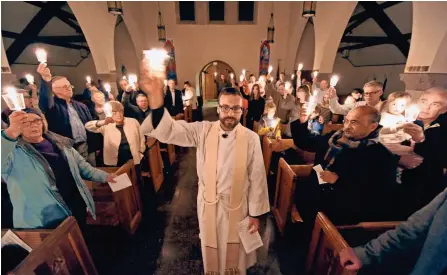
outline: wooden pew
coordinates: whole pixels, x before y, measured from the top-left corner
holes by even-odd
[[[9,274],[25,275],[32,274],[40,275],[47,274],[89,275],[96,275],[98,274],[78,225],[74,217],[69,217],[64,221],[54,230],[44,229],[11,229],[20,239],[33,249],[27,257],[14,269]],[[8,230],[3,228],[1,234],[3,236]]]
[[[302,177],[310,174],[312,170],[312,165],[288,165],[286,161],[281,157],[279,161],[278,169],[275,194],[273,208],[273,214],[279,230],[281,234],[283,234],[285,226],[292,209],[293,202],[293,198],[295,191],[296,182],[298,179],[298,177]],[[294,213],[293,221],[297,222],[302,220],[298,212],[296,210]]]
[[[322,132],[322,135],[325,135],[333,131],[338,131],[338,130],[343,128],[343,124],[325,124]]]
[[[85,182],[91,192],[95,202],[96,214],[96,221],[88,214],[87,221],[88,224],[112,226],[122,226],[130,235],[134,234],[141,221],[142,215],[142,204],[140,194],[140,189],[138,183],[133,160],[129,160],[127,163],[120,167],[96,167],[109,173],[116,173],[116,175],[127,173],[133,185],[117,192],[112,192],[109,185],[106,183],[101,183],[86,181]]]
[[[317,215],[313,230],[306,262],[306,274],[311,275],[321,275],[325,274],[340,275],[346,275],[357,274],[355,272],[344,269],[340,264],[339,258],[339,254],[343,249],[353,245],[346,241],[346,237],[349,236],[351,230],[357,230],[356,236],[364,239],[360,242],[364,244],[371,239],[368,234],[361,236],[359,233],[370,231],[374,231],[378,235],[397,226],[400,222],[382,222],[362,223],[354,225],[339,227],[334,226],[327,216],[320,212]]]
[[[151,137],[147,139],[148,155],[148,159],[150,171],[150,176],[152,179],[155,191],[158,191],[162,184],[164,180],[163,167],[163,163],[160,151],[159,141],[154,138]]]

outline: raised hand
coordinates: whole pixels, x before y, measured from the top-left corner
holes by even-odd
[[[41,75],[43,80],[47,82],[50,82],[52,77],[50,69],[48,68],[46,63],[42,63],[38,65],[37,72]]]
[[[327,91],[329,95],[330,100],[331,99],[337,98],[337,96],[336,89],[332,87]]]
[[[302,105],[300,109],[300,116],[299,118],[301,123],[304,123],[308,121],[310,114],[308,112],[308,104],[306,103]]]
[[[418,142],[422,142],[425,138],[424,131],[422,127],[416,124],[412,123],[406,123],[401,126],[397,127],[397,129],[403,129],[404,132],[408,134],[412,137],[413,141]]]
[[[149,102],[151,109],[156,109],[162,107],[164,102],[164,92],[163,90],[164,86],[163,79],[153,74],[150,68],[149,61],[145,57],[140,64],[139,88],[148,96]]]
[[[10,114],[9,119],[10,124],[8,128],[5,130],[5,134],[12,139],[15,139],[19,137],[22,132],[23,123],[24,123],[27,118],[28,114],[22,111],[14,111],[14,112]]]

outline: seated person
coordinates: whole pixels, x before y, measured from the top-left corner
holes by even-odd
[[[307,128],[309,115],[304,107],[301,113],[300,119],[291,124],[294,143],[298,148],[315,153],[315,165],[320,164],[323,170],[319,176],[313,171],[309,178],[296,186],[295,200],[297,208],[304,220],[312,223],[317,211],[325,212],[334,223],[352,223],[369,220],[379,219],[383,220],[389,210],[387,206],[390,199],[390,194],[394,189],[396,182],[397,159],[378,140],[380,113],[371,106],[360,106],[350,111],[344,120],[344,128],[323,136],[312,136]],[[319,184],[318,177],[324,180],[327,184]],[[376,201],[380,197],[380,204]]]
[[[55,228],[69,216],[74,216],[82,229],[87,217],[86,208],[95,219],[95,207],[93,199],[83,179],[99,182],[113,182],[114,175],[94,168],[88,164],[72,146],[72,140],[61,136],[47,130],[47,122],[39,111],[32,109],[26,109],[26,111],[15,111],[10,116],[10,127],[1,133],[2,138],[1,145],[2,177],[7,185],[13,207],[13,220],[14,228]]]
[[[346,97],[344,104],[347,105],[351,105],[356,103],[357,102],[362,100],[362,98],[363,90],[359,88],[355,88],[351,93],[351,94]]]
[[[124,117],[124,108],[122,104],[116,101],[112,101],[107,104],[110,104],[112,108],[112,117],[108,117],[104,120],[96,120],[88,122],[85,126],[87,130],[96,133],[101,133],[104,137],[104,164],[111,166],[123,166],[128,160],[133,159],[135,166],[139,164],[145,150],[145,138],[140,129],[140,125],[136,119]]]
[[[438,275],[443,274],[447,271],[447,226],[447,188],[426,206],[415,213],[404,222],[398,225],[395,229],[387,231],[375,239],[369,241],[366,245],[353,248],[347,248],[341,251],[339,256],[340,260],[340,264],[348,270],[357,271],[364,267],[371,268],[384,266],[397,267],[391,272],[386,274]],[[387,267],[382,270],[391,271]]]
[[[150,111],[149,106],[148,99],[146,94],[142,93],[137,94],[136,99],[136,105],[133,105],[130,101],[130,93],[126,91],[126,92],[123,93],[122,99],[122,103],[129,116],[130,117],[135,119],[141,124],[148,115],[149,115]]]
[[[258,131],[258,135],[262,136],[266,135],[267,137],[272,138],[281,139],[280,120],[276,115],[275,117],[276,108],[275,104],[273,102],[269,101],[265,104],[265,113],[261,118],[259,122],[260,127]]]
[[[322,102],[317,105],[320,109],[320,114],[323,118],[325,124],[331,122],[332,120],[332,113],[329,106],[329,102],[330,98],[329,93],[325,93],[323,96]]]
[[[405,115],[405,111],[410,103],[411,101],[411,95],[406,92],[392,92],[388,97],[388,99],[382,111],[380,124],[385,128],[395,127],[406,122]]]

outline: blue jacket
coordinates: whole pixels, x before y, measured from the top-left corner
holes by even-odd
[[[48,123],[48,129],[53,132],[66,137],[73,139],[67,104],[66,101],[55,96],[53,94],[51,87],[51,82],[47,82],[42,79],[41,82],[39,97],[39,107],[43,113],[44,113]],[[81,120],[84,125],[89,121],[93,120],[93,119],[89,110],[84,104],[74,100],[72,100],[73,107],[77,112]],[[92,137],[91,133],[87,131],[87,141],[89,142]],[[89,147],[89,152],[93,152],[92,151]]]
[[[362,247],[354,248],[356,254],[365,266],[383,263],[386,260],[392,260],[392,265],[401,269],[410,262],[407,252],[418,257],[412,269],[410,275],[440,275],[447,270],[447,188],[441,193],[426,206],[409,217],[407,221],[403,222],[394,229],[386,232]]]
[[[71,212],[57,190],[54,174],[45,158],[30,144],[26,142],[20,137],[16,140],[11,140],[2,130],[1,135],[1,167],[2,177],[7,184],[8,190],[13,207],[13,220],[14,228],[54,228],[67,217],[71,215]],[[79,191],[86,204],[88,210],[91,214],[96,219],[94,202],[91,194],[84,182],[83,179],[99,182],[105,182],[108,174],[105,172],[94,168],[87,163],[71,145],[71,140],[53,133],[49,132],[43,136],[56,144],[67,159],[70,169]]]

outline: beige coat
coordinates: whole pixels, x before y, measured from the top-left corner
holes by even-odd
[[[213,123],[206,121],[202,122],[188,123],[184,121],[176,121],[171,118],[167,110],[165,109],[163,118],[155,130],[152,125],[152,114],[146,118],[141,127],[144,134],[155,138],[165,143],[173,144],[185,147],[197,147],[197,172],[199,180],[199,187],[197,201],[197,207],[200,232],[203,232],[206,225],[203,195],[205,187],[204,183],[205,155],[205,141]],[[220,263],[225,263],[229,222],[228,213],[228,207],[233,176],[235,140],[236,136],[235,129],[229,133],[227,138],[222,138],[223,130],[219,131],[219,140],[217,160],[217,195],[219,198],[217,205],[217,234],[220,271],[222,275],[225,267]],[[270,209],[265,171],[259,137],[254,132],[244,127],[240,127],[245,132],[248,139],[248,145],[247,160],[244,166],[247,167],[244,188],[243,202],[241,206],[244,218],[248,215],[253,216],[259,216],[268,212]],[[256,262],[256,252],[254,251],[247,255],[241,243],[239,257],[239,267],[241,275],[245,274],[247,268]],[[204,247],[202,242],[202,252]]]
[[[116,124],[112,123],[99,127],[96,126],[97,120],[89,121],[85,126],[87,130],[96,133],[101,133],[104,137],[104,164],[114,166],[116,166],[118,161],[118,151],[121,140],[121,132],[116,128]],[[145,138],[141,131],[139,122],[136,119],[124,117],[124,125],[123,129],[130,147],[131,153],[133,157],[134,164],[139,164],[145,150]]]

